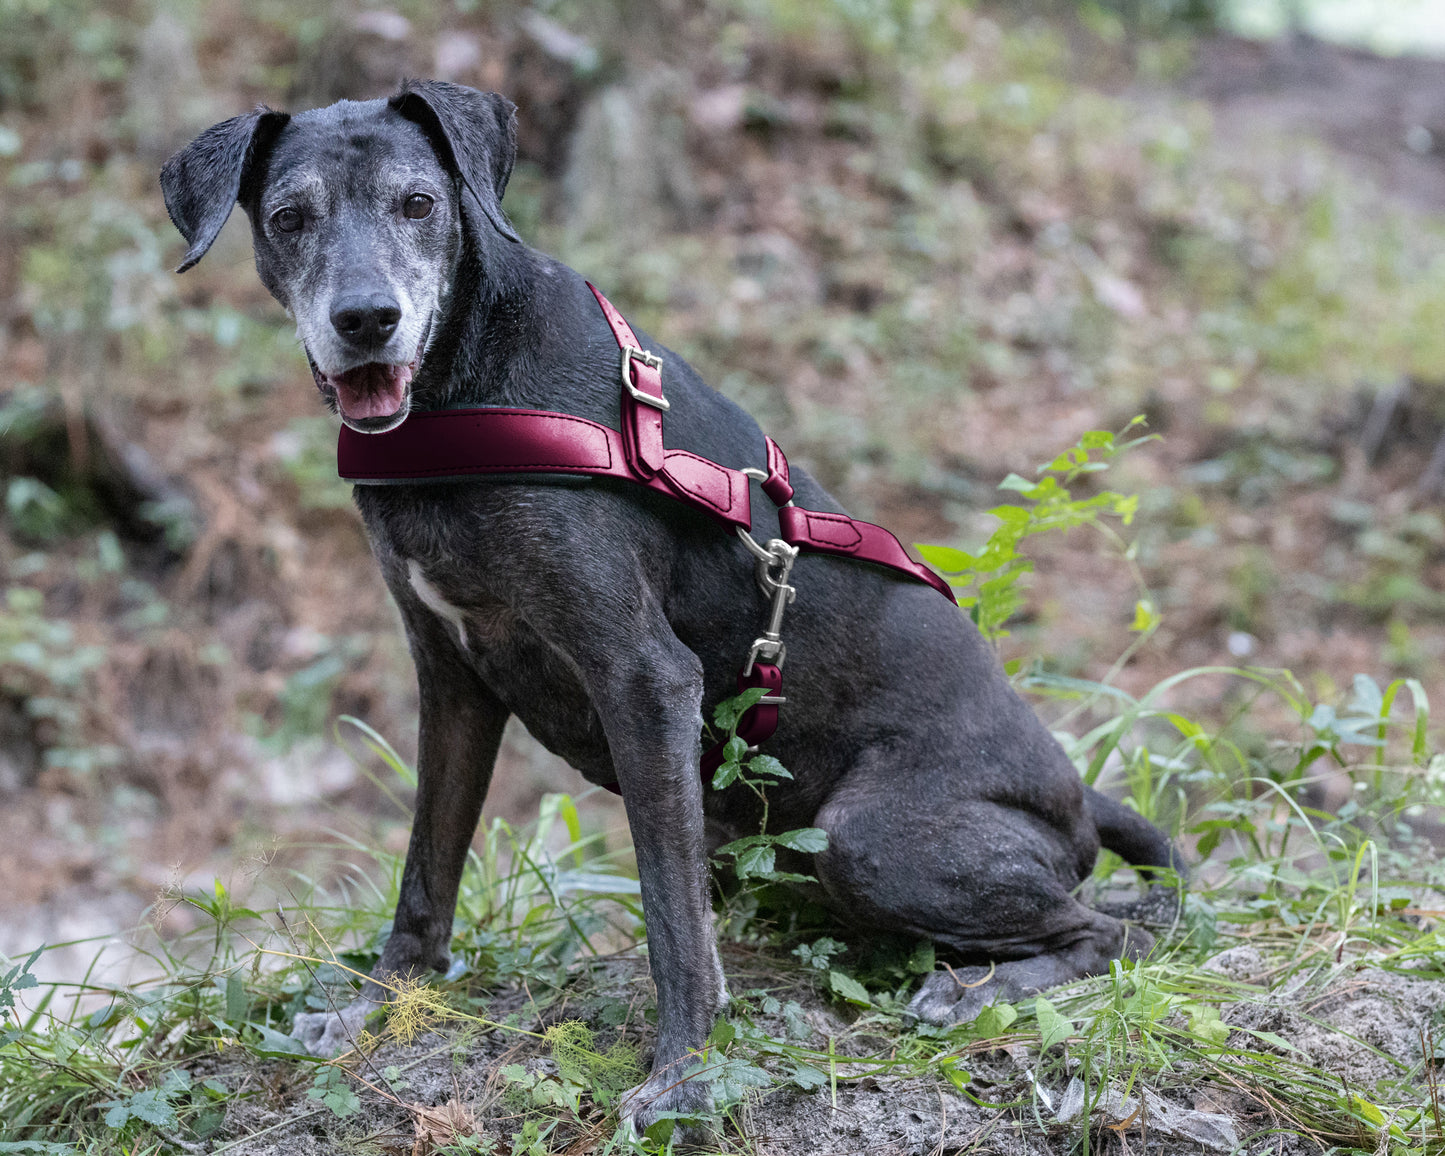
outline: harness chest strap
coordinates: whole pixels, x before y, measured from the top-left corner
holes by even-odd
[[[634,482],[689,504],[729,529],[752,525],[747,477],[685,450],[665,450],[661,469],[647,476],[634,469],[622,435],[609,427],[581,417],[554,412],[504,407],[414,412],[397,428],[381,434],[360,434],[343,425],[338,446],[338,471],[342,479],[356,484],[421,481],[471,475],[518,473],[555,473],[608,477]]]

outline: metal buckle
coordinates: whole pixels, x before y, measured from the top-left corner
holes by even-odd
[[[621,350],[621,377],[622,385],[635,401],[648,405],[663,411],[670,409],[670,404],[665,397],[652,395],[638,389],[632,382],[630,374],[631,361],[635,359],[652,368],[660,370],[663,364],[662,359],[648,351],[624,345]]]
[[[760,660],[769,663],[781,669],[786,659],[786,644],[777,639],[769,639],[765,637],[755,640],[750,649],[741,674],[746,678],[752,671],[755,664]]]

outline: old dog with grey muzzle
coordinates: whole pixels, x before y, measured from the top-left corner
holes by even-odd
[[[624,1116],[643,1128],[663,1110],[703,1116],[711,1105],[705,1079],[683,1077],[727,998],[710,919],[707,847],[757,830],[761,812],[749,790],[706,791],[698,772],[702,708],[732,694],[734,672],[769,609],[744,545],[689,507],[624,480],[539,474],[358,486],[355,493],[377,559],[404,620],[421,690],[416,815],[392,931],[372,977],[381,981],[446,967],[459,879],[507,718],[515,713],[533,735],[593,783],[621,785],[637,856],[659,1018],[652,1076],[625,1101]],[[912,1007],[934,1023],[967,1019],[992,998],[1012,998],[1106,969],[1111,959],[1147,952],[1151,935],[1075,898],[1102,844],[1142,868],[1182,868],[1167,838],[1134,812],[1086,787],[1063,751],[1015,691],[971,621],[922,584],[856,560],[806,555],[791,572],[799,598],[789,613],[789,707],[768,747],[795,775],[769,792],[776,828],[823,827],[829,844],[807,864],[842,922],[860,934],[887,932],[932,938],[966,964],[927,978]],[[181,270],[202,258],[238,201],[249,215],[260,279],[293,316],[320,392],[348,428],[365,434],[394,430],[412,414],[493,406],[549,411],[619,428],[618,344],[579,275],[520,242],[499,207],[515,155],[514,108],[501,97],[442,82],[409,82],[390,100],[347,102],[293,116],[263,108],[212,127],[167,162],[161,178],[169,212],[189,245]],[[682,359],[638,335],[665,363],[666,445],[735,471],[766,466],[767,444],[750,416],[704,384]],[[296,1032],[315,1053],[344,1046],[386,992],[370,980],[355,1002],[335,1012],[297,1017]],[[791,477],[800,507],[842,510],[802,469]],[[753,535],[777,537],[778,513],[753,484]]]

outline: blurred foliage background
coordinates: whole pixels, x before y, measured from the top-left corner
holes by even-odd
[[[126,927],[160,888],[273,860],[307,868],[307,845],[360,829],[399,849],[407,830],[333,734],[338,715],[355,715],[410,749],[415,697],[404,641],[334,463],[333,436],[286,318],[256,281],[240,213],[196,271],[171,275],[181,250],[155,183],[160,162],[199,130],[260,101],[291,109],[387,94],[403,75],[436,76],[504,92],[520,106],[520,159],[504,205],[528,242],[561,256],[690,360],[858,512],[911,539],[971,548],[986,538],[1001,478],[1034,472],[1086,429],[1121,428],[1138,413],[1163,440],[1128,457],[1109,484],[1141,495],[1133,559],[1164,622],[1116,677],[1139,690],[1186,666],[1245,663],[1289,667],[1323,698],[1360,671],[1445,689],[1445,63],[1424,57],[1385,58],[1311,38],[1310,6],[1159,0],[995,4],[954,0],[746,0],[346,2],[0,0],[0,800],[0,952]],[[1135,615],[1133,574],[1073,537],[1043,550],[1003,653],[1067,675],[1102,676],[1122,651]],[[542,791],[578,781],[520,731],[509,736],[489,811],[531,814]],[[1236,709],[1235,687],[1188,708],[1208,718]],[[1240,40],[1229,29],[1269,18],[1275,39]],[[620,813],[598,802],[587,821],[615,828]]]

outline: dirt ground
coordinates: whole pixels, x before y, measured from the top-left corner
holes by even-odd
[[[1445,211],[1445,63],[1431,58],[1383,57],[1302,37],[1267,44],[1223,38],[1208,41],[1185,88],[1207,100],[1216,113],[1216,124],[1234,141],[1266,133],[1317,138],[1369,180],[1395,197],[1432,211]]]
[[[778,999],[796,1001],[812,1034],[805,1039],[779,1017],[757,1016],[756,1024],[770,1033],[822,1051],[837,1040],[838,1086],[805,1091],[788,1082],[748,1096],[729,1118],[721,1150],[768,1156],[944,1156],[972,1152],[1061,1155],[1077,1150],[1085,1108],[1079,1061],[1057,1046],[1045,1057],[1024,1042],[963,1055],[960,1066],[968,1071],[967,1095],[944,1080],[864,1075],[876,1066],[860,1057],[894,1046],[885,1027],[874,1035],[852,1028],[857,1016],[824,999],[808,980],[783,963],[733,952],[725,957],[734,991],[766,985]],[[217,1058],[195,1068],[193,1077],[218,1076],[232,1086],[259,1086],[278,1093],[235,1106],[215,1141],[217,1150],[241,1156],[329,1156],[347,1144],[372,1143],[380,1153],[410,1153],[418,1128],[416,1106],[462,1105],[473,1135],[494,1136],[505,1152],[521,1128],[522,1106],[498,1075],[503,1065],[520,1063],[529,1071],[556,1072],[556,1063],[534,1044],[494,1033],[478,1038],[434,1030],[405,1045],[385,1044],[361,1070],[373,1082],[390,1065],[402,1069],[404,1083],[389,1096],[362,1090],[363,1111],[341,1122],[304,1099],[306,1072],[288,1095],[278,1068]],[[1293,1056],[1366,1096],[1419,1061],[1421,1041],[1445,1008],[1445,984],[1346,963],[1274,987],[1269,966],[1254,947],[1242,946],[1221,953],[1206,966],[1240,985],[1240,1000],[1222,1009],[1222,1021],[1234,1029],[1224,1047]],[[1125,1062],[1114,1085],[1087,1090],[1089,1129],[1097,1152],[1122,1154],[1144,1148],[1170,1156],[1203,1153],[1310,1153],[1322,1151],[1320,1139],[1279,1128],[1268,1089],[1199,1072],[1175,1072],[1164,1095],[1130,1076]],[[610,999],[645,1008],[651,993],[644,961],[623,956],[579,973],[584,999],[564,997],[540,1015],[527,1015],[527,997],[518,991],[495,992],[486,1014],[522,1013],[520,1027],[534,1031],[563,1019],[592,1019],[599,1048],[633,1037],[645,1047],[649,1032],[625,1021],[620,1027],[596,1021],[596,1009]],[[551,1136],[552,1150],[562,1150],[571,1138],[583,1151],[589,1134]],[[599,1111],[592,1144],[610,1135]],[[1417,1084],[1421,1104],[1430,1091]]]

